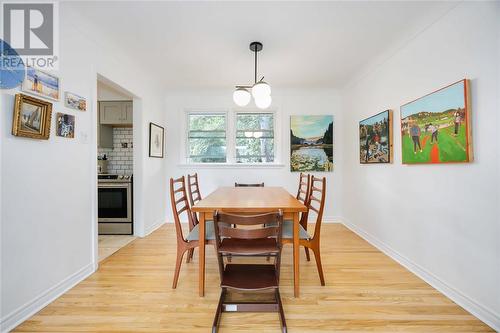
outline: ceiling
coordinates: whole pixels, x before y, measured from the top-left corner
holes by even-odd
[[[456,5],[452,2],[409,1],[395,2],[362,1],[320,2],[305,1],[299,2],[137,2],[114,2],[72,2],[68,5],[74,8],[124,51],[139,54],[149,64],[167,89],[218,88],[231,88],[236,84],[244,84],[253,82],[253,56],[248,47],[250,42],[256,40],[264,43],[264,49],[259,55],[259,71],[273,87],[294,88],[315,88],[319,87],[340,88],[371,65],[381,61]]]

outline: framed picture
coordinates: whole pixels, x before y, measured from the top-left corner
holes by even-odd
[[[39,96],[59,101],[60,82],[59,78],[53,75],[32,67],[27,66],[26,71],[26,76],[22,84],[22,90],[25,92]]]
[[[75,128],[75,116],[73,115],[65,114],[61,113],[57,113],[56,118],[56,135],[59,136],[67,138],[74,138]]]
[[[164,128],[160,126],[150,122],[149,141],[149,157],[164,158]]]
[[[468,162],[472,161],[471,125],[469,99],[469,80],[463,79],[418,99],[401,106],[402,164],[435,164],[461,162]]]
[[[36,139],[48,139],[50,134],[50,129],[52,109],[52,103],[22,94],[16,94],[15,99],[12,129],[12,134],[16,136],[26,137]]]
[[[299,115],[297,116],[291,116],[290,129],[290,141],[291,145],[290,156],[290,164],[292,172],[323,171],[328,172],[333,170],[333,124],[334,120],[332,115],[326,115],[308,116]]]
[[[64,99],[65,103],[65,106],[69,108],[81,111],[85,111],[87,110],[87,106],[86,99],[80,96],[67,91],[66,90]]]
[[[392,149],[393,145],[392,128],[392,110],[386,110],[359,122],[359,141],[360,163],[363,164],[391,163],[393,154]]]

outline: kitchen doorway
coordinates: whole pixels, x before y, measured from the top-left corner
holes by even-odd
[[[98,75],[97,84],[97,200],[97,220],[98,239],[97,246],[98,252],[97,257],[100,262],[131,242],[135,239],[134,216],[134,137],[133,133],[134,119],[133,95],[114,83]]]

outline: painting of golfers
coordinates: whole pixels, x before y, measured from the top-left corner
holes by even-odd
[[[468,81],[464,79],[414,101],[401,106],[402,159],[403,164],[430,163],[434,164],[456,162],[470,162],[472,158],[470,134],[470,111],[468,105]]]
[[[392,158],[392,110],[387,110],[359,122],[360,158],[360,163],[364,164],[383,163],[390,163]]]
[[[334,120],[332,115],[320,115],[316,116],[291,116],[291,172],[319,171],[318,172],[324,171],[328,172],[333,170],[333,122]]]
[[[50,74],[28,66],[26,70],[26,77],[22,85],[22,90],[29,93],[34,94],[41,97],[49,98],[55,100],[59,100],[59,96],[60,86],[59,78],[55,76]]]

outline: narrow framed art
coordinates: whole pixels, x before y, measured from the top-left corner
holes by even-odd
[[[360,164],[370,164],[391,163],[393,158],[393,142],[392,119],[393,114],[391,110],[386,110],[377,114],[367,118],[359,122],[359,142]]]
[[[74,138],[75,128],[75,116],[73,115],[65,114],[61,113],[57,113],[56,118],[56,135],[59,136],[67,138]]]
[[[402,164],[431,164],[454,163],[464,163],[472,161],[471,114],[469,92],[469,82],[466,78],[401,106],[401,126]]]
[[[51,118],[52,112],[52,103],[30,96],[22,94],[16,94],[15,99],[12,129],[12,134],[15,136],[26,137],[34,139],[41,139],[48,140],[50,133]]]
[[[160,126],[150,122],[149,137],[149,157],[162,158],[164,157],[164,128]]]
[[[65,94],[64,98],[65,106],[69,108],[81,111],[86,111],[87,107],[87,103],[85,98],[73,93],[66,91]]]

